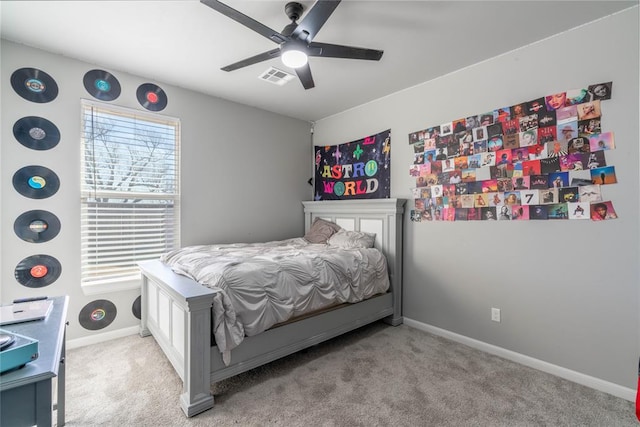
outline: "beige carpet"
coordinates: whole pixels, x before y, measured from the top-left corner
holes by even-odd
[[[380,322],[212,386],[216,401],[213,409],[189,419],[183,415],[178,402],[182,383],[153,339],[134,336],[67,351],[67,426],[76,426],[637,426],[633,403],[403,325],[395,328]]]

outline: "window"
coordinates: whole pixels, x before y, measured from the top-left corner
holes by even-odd
[[[180,127],[179,119],[87,101],[82,101],[81,182],[81,283],[86,294],[139,287],[138,262],[158,258],[161,254],[179,246],[180,200],[179,183]]]

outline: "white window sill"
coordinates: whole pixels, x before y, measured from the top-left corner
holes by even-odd
[[[137,276],[136,278],[122,279],[123,280],[106,281],[90,284],[85,284],[81,285],[84,295],[93,295],[111,293],[121,291],[136,289],[140,289],[141,285],[141,279]]]

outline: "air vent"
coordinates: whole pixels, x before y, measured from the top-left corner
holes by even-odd
[[[271,67],[258,77],[261,79],[277,85],[281,86],[294,78],[294,75],[273,67]]]

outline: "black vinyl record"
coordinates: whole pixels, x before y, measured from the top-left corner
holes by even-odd
[[[13,133],[15,137],[20,143],[28,148],[39,150],[47,150],[56,146],[60,140],[60,133],[57,127],[50,121],[41,117],[33,116],[20,118],[13,126]]]
[[[0,350],[4,350],[6,348],[10,347],[15,341],[15,336],[7,333],[3,333],[1,334],[0,335]]]
[[[51,170],[42,166],[25,166],[17,171],[13,176],[13,187],[22,195],[34,199],[43,199],[51,196],[57,192],[60,184],[58,176]]]
[[[89,303],[82,308],[78,316],[79,323],[86,329],[91,330],[98,330],[104,328],[113,322],[117,314],[116,306],[110,301],[106,300],[96,300]]]
[[[132,305],[132,312],[134,316],[138,319],[141,319],[141,296],[138,296],[134,301]]]
[[[57,280],[61,273],[62,268],[60,262],[52,256],[41,254],[30,256],[22,260],[16,267],[14,273],[16,280],[21,284],[30,288],[39,288],[47,286]]]
[[[165,92],[157,85],[150,83],[146,83],[139,86],[136,93],[137,99],[142,106],[148,110],[153,111],[162,111],[166,106],[168,101]]]
[[[46,242],[56,237],[60,230],[61,225],[59,220],[55,215],[50,212],[42,210],[31,210],[20,215],[14,222],[14,231],[18,237],[25,241],[33,243],[39,243]]]
[[[100,100],[107,101],[115,100],[121,94],[121,87],[116,77],[104,70],[95,69],[86,73],[83,79],[85,89],[94,97]]]
[[[22,97],[27,100],[38,103],[46,103],[54,100],[58,94],[58,87],[54,79],[48,74],[41,70],[33,68],[22,68],[15,71],[11,77],[11,84],[14,90]]]

